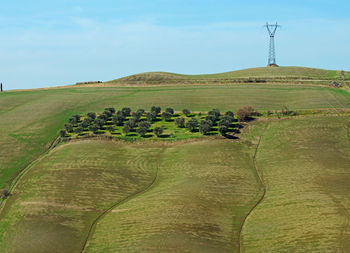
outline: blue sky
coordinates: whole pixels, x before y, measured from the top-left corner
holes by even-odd
[[[133,0],[101,0],[97,1],[87,0],[30,0],[3,1],[0,4],[0,81],[9,89],[42,87],[75,83],[79,81],[100,80],[108,80],[135,73],[151,71],[164,71],[191,74],[222,72],[251,67],[263,66],[267,65],[268,36],[263,27],[264,23],[277,21],[282,25],[282,29],[278,30],[276,37],[277,63],[283,66],[302,66],[350,70],[349,64],[350,54],[350,2],[333,0],[256,1],[162,0],[149,1]]]

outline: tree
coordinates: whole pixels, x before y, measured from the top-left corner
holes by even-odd
[[[153,113],[159,114],[161,111],[161,107],[153,106],[151,108],[151,112],[155,112]]]
[[[214,109],[210,111],[209,110],[208,115],[213,115],[217,118],[215,119],[219,118],[220,114],[221,115],[219,110],[218,109]]]
[[[92,131],[93,133],[97,133],[100,128],[99,125],[95,124],[93,126],[92,124],[89,128],[89,131]]]
[[[69,118],[69,123],[73,125],[77,124],[77,122],[78,122],[76,117],[73,117]]]
[[[158,115],[154,112],[150,112],[146,113],[146,115],[147,121],[152,122],[156,120],[157,116]]]
[[[187,118],[190,114],[191,113],[190,110],[186,109],[183,109],[182,111],[185,116],[186,114]]]
[[[143,136],[147,133],[150,126],[150,123],[146,121],[143,121],[139,123],[138,126],[137,133],[138,133],[142,136]]]
[[[125,119],[124,115],[123,115],[118,114],[114,116],[112,120],[114,124],[116,124],[118,126],[122,126]]]
[[[170,121],[172,116],[173,115],[168,112],[163,112],[161,116],[163,120],[168,121]]]
[[[131,109],[127,107],[123,107],[125,108],[122,108],[122,112],[125,117],[130,116],[131,110]]]
[[[106,110],[101,114],[106,115],[106,119],[110,118],[112,116],[112,112],[108,110]]]
[[[218,129],[221,135],[224,136],[225,136],[228,131],[228,127],[225,125],[219,125]]]
[[[66,124],[65,123],[65,128],[67,131],[68,132],[72,132],[73,130],[73,125],[70,123]]]
[[[241,122],[251,120],[251,118],[255,113],[256,115],[255,109],[254,111],[253,107],[249,106],[248,107],[244,107],[239,109],[236,114],[239,122]]]
[[[166,112],[172,115],[174,114],[174,109],[172,108],[166,108]]]
[[[185,118],[175,118],[175,125],[181,128],[184,128],[185,126]]]
[[[82,123],[79,125],[83,128],[85,128],[89,126],[90,124],[90,122],[88,120],[84,119]]]
[[[217,120],[217,117],[213,114],[208,115],[205,119],[208,121],[211,121],[213,126],[214,124],[215,126],[215,124]]]
[[[153,131],[154,134],[158,137],[160,137],[162,135],[163,131],[163,127],[155,127]]]
[[[59,136],[63,138],[66,136],[66,130],[65,129],[61,129],[59,132]]]
[[[136,122],[135,118],[131,118],[124,124],[127,125],[130,127],[130,130],[134,128],[136,126],[137,120]]]
[[[131,130],[131,129],[129,125],[125,124],[122,130],[122,131],[126,136]]]
[[[142,116],[144,114],[145,110],[143,109],[138,109],[136,112],[136,113],[141,115]]]
[[[78,126],[75,130],[74,132],[78,134],[78,135],[85,130],[82,128],[84,127]]]
[[[195,132],[196,129],[198,125],[198,123],[197,119],[193,118],[189,120],[185,125],[187,129],[191,132]]]
[[[96,113],[92,112],[90,112],[86,115],[89,117],[93,119],[93,121],[96,117]]]
[[[231,111],[227,111],[225,114],[225,116],[229,116],[233,118],[234,118],[234,113]]]
[[[115,114],[115,108],[111,107],[107,108],[105,108],[105,111],[110,111],[112,115],[114,112]]]
[[[199,131],[203,134],[205,135],[210,132],[212,126],[212,122],[207,120],[204,120],[200,122],[200,124]]]
[[[115,127],[113,125],[109,125],[107,128],[107,129],[111,134],[115,129]]]
[[[99,126],[99,128],[102,128],[105,124],[106,123],[104,119],[100,118],[99,118],[95,120],[95,124]]]

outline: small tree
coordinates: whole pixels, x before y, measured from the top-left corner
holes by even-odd
[[[210,121],[204,120],[200,122],[200,124],[199,131],[203,134],[205,135],[210,132],[212,126],[212,122]]]
[[[92,131],[93,133],[97,133],[100,128],[99,125],[95,124],[93,126],[92,124],[89,128],[89,131]]]
[[[173,115],[168,112],[163,112],[161,116],[163,120],[168,121],[170,121],[172,116]]]
[[[61,129],[59,132],[59,136],[63,138],[66,136],[66,130],[65,129]]]
[[[166,112],[172,115],[174,114],[174,109],[172,108],[166,108]]]
[[[175,125],[181,128],[184,128],[185,126],[185,118],[175,118]]]
[[[221,135],[224,136],[225,136],[228,131],[228,127],[225,125],[219,125],[218,129]]]
[[[239,122],[247,121],[251,119],[252,116],[256,114],[255,109],[254,111],[253,107],[249,106],[248,107],[240,108],[237,112],[237,117]]]
[[[112,120],[114,124],[116,124],[118,126],[122,126],[125,119],[126,118],[122,115],[118,114],[114,116]]]
[[[96,113],[92,112],[90,112],[86,115],[89,117],[93,119],[93,121],[96,117]]]
[[[187,118],[190,114],[191,113],[190,110],[186,109],[183,109],[182,111],[184,115],[186,115]]]
[[[67,132],[72,132],[73,130],[73,125],[69,123],[67,124],[65,124],[65,128]]]
[[[122,108],[122,112],[125,117],[130,116],[131,110],[131,109],[127,107],[123,107],[125,108]]]
[[[78,126],[75,130],[74,132],[78,134],[78,135],[85,130],[82,128],[84,127]]]
[[[155,127],[153,131],[154,134],[158,137],[160,137],[162,135],[163,131],[163,127]]]
[[[147,121],[152,122],[156,120],[157,116],[158,115],[154,112],[150,112],[146,113],[146,115]]]
[[[129,125],[127,124],[125,124],[122,130],[122,131],[126,136],[131,130],[131,129]]]
[[[150,123],[146,121],[142,121],[144,122],[140,122],[138,126],[137,133],[138,133],[142,136],[143,136],[147,133],[150,126]]]
[[[197,119],[193,118],[189,120],[185,125],[187,129],[191,132],[195,132],[196,129],[198,125],[198,123]]]
[[[115,127],[113,125],[109,125],[107,128],[107,129],[111,134],[115,129]]]
[[[161,111],[161,107],[153,106],[151,108],[151,112],[155,112],[153,113],[159,114]]]
[[[110,111],[112,115],[114,112],[115,114],[115,108],[111,107],[107,108],[105,108],[105,111]]]

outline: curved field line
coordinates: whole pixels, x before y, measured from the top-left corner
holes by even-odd
[[[242,244],[241,236],[245,225],[248,218],[253,212],[257,207],[260,203],[261,204],[266,194],[267,190],[267,188],[265,184],[262,176],[257,166],[256,159],[259,147],[260,147],[261,141],[264,134],[268,126],[268,124],[261,135],[260,134],[259,140],[254,152],[253,161],[254,167],[259,179],[261,186],[262,184],[263,189],[263,193],[256,203],[254,205],[250,210],[244,219],[242,223],[241,227],[239,231],[239,240],[238,244],[239,248],[239,252],[242,253],[242,249],[241,242]]]
[[[89,229],[88,235],[87,236],[84,242],[81,252],[82,253],[85,251],[87,244],[93,233],[96,226],[99,221],[114,209],[119,206],[127,202],[132,199],[137,197],[142,194],[143,194],[149,190],[153,187],[158,178],[159,170],[159,165],[157,161],[157,164],[155,176],[152,181],[146,188],[139,191],[133,194],[128,196],[114,204],[110,207],[104,211],[94,220]]]
[[[8,190],[9,194],[9,196],[11,196],[11,192],[15,189],[18,184],[20,180],[31,168],[45,157],[59,144],[58,142],[60,138],[59,137],[55,139],[45,151],[34,160],[31,162],[20,171],[19,172],[12,180],[11,184]],[[1,202],[0,203],[0,218],[3,209],[5,206],[8,198],[7,198]]]

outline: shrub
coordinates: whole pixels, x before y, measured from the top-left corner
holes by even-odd
[[[9,196],[9,191],[6,189],[2,189],[1,192],[1,198],[4,199]]]
[[[125,117],[130,116],[131,110],[131,109],[127,107],[123,107],[125,108],[122,108],[122,112]]]
[[[163,120],[169,121],[170,119],[171,121],[172,114],[171,114],[168,112],[163,112],[161,116]]]
[[[159,114],[161,111],[161,107],[153,106],[151,108],[151,112],[155,112],[153,113]]]
[[[155,127],[153,131],[154,134],[158,137],[160,137],[162,135],[163,131],[163,127]]]
[[[65,129],[61,129],[59,132],[59,136],[61,137],[65,137],[66,135],[66,130]]]
[[[166,108],[166,112],[172,115],[174,114],[174,109],[172,108]]]
[[[218,129],[221,135],[224,136],[225,136],[228,131],[228,127],[225,125],[219,125]]]
[[[197,119],[193,118],[189,120],[185,125],[187,129],[191,132],[195,132],[196,129],[198,125],[198,123]]]
[[[84,127],[78,126],[75,130],[74,132],[78,134],[78,135],[82,132],[83,132],[84,129],[82,128]]]
[[[96,117],[96,113],[92,112],[90,112],[86,115],[89,117],[93,119],[93,121]]]
[[[203,120],[205,121],[201,121],[199,129],[200,132],[205,135],[210,132],[212,126],[211,123],[212,125],[211,121]]]
[[[186,114],[187,118],[190,114],[191,113],[190,110],[186,109],[183,109],[182,111],[185,116]]]
[[[175,125],[181,128],[184,128],[185,126],[185,118],[176,118],[175,121]]]

